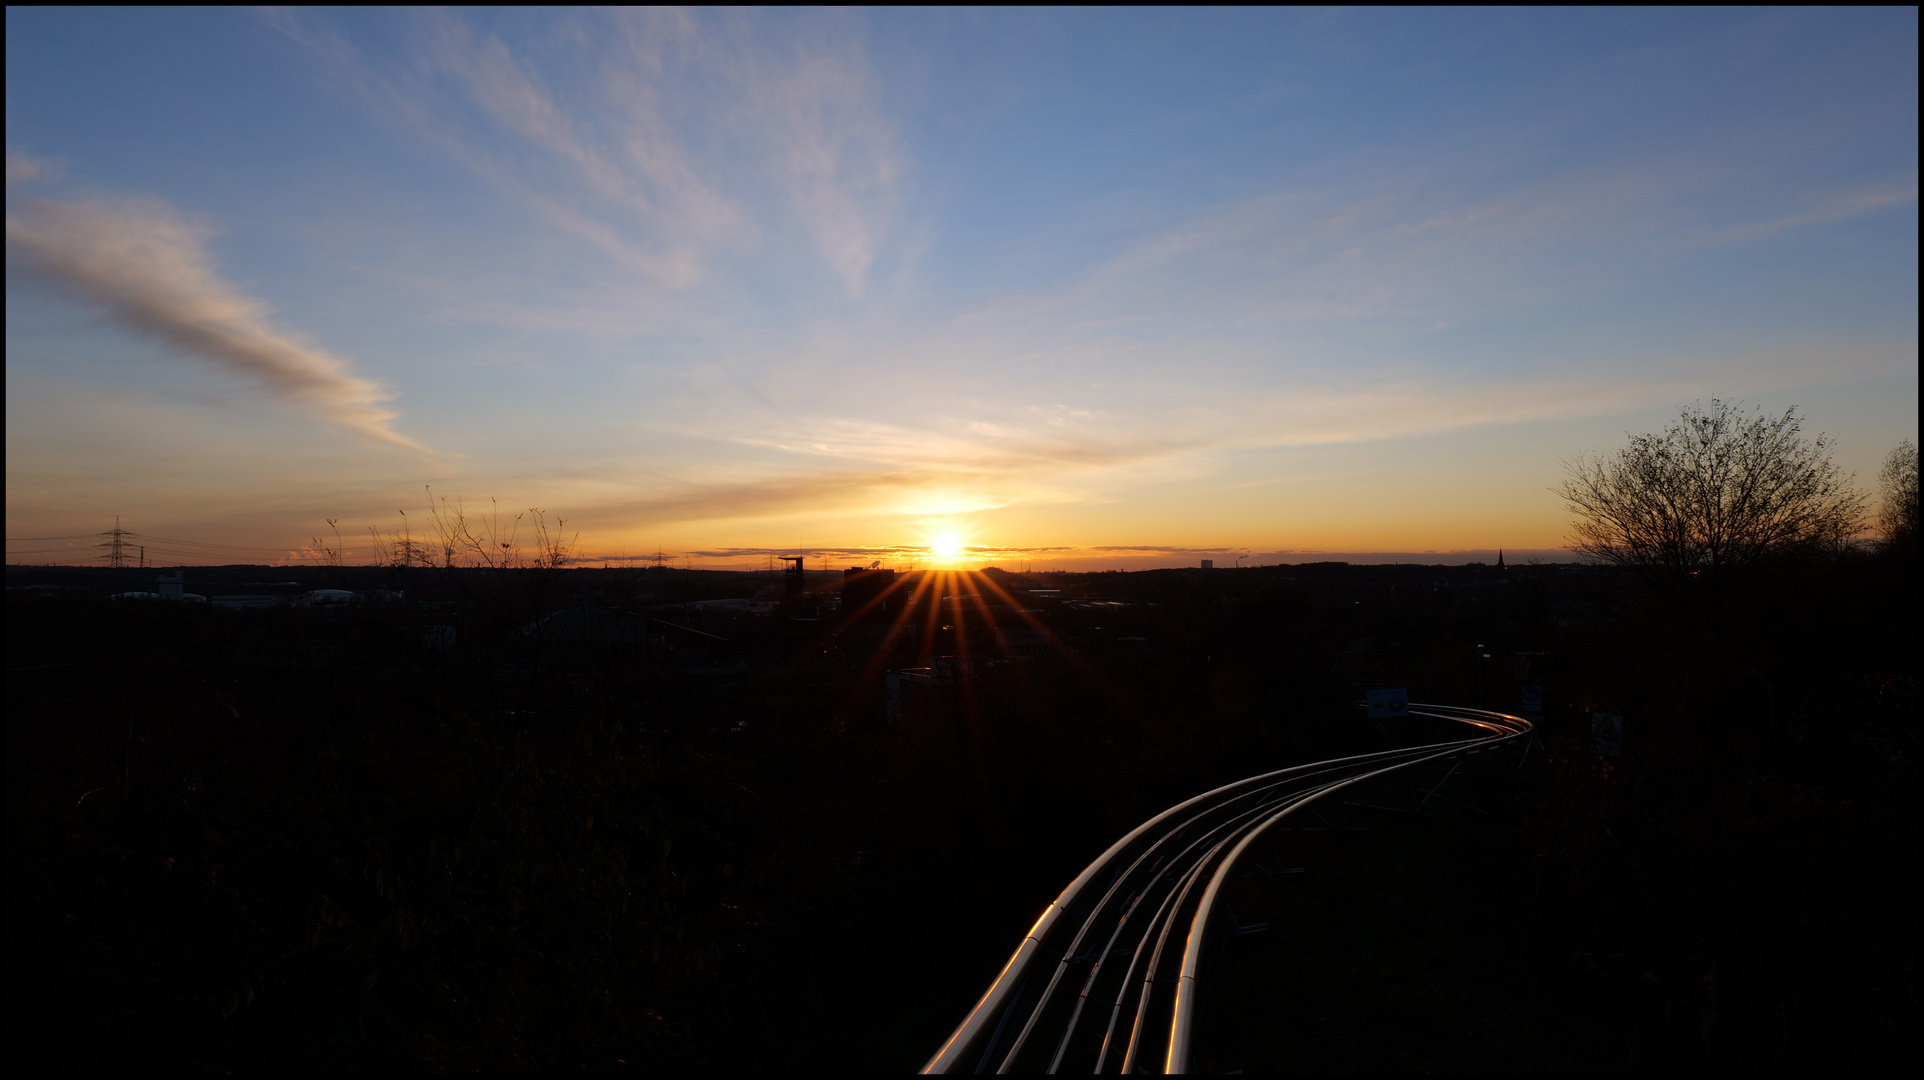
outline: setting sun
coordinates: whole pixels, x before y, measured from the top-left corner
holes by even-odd
[[[963,547],[961,540],[954,533],[944,533],[935,538],[931,545],[931,550],[935,556],[946,559],[953,558],[961,554]]]

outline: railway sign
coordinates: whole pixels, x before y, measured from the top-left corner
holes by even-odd
[[[1592,752],[1600,756],[1616,757],[1621,755],[1622,747],[1623,718],[1619,715],[1600,713],[1592,713],[1590,717],[1592,742]]]
[[[1386,719],[1407,716],[1409,708],[1407,690],[1402,688],[1397,689],[1371,690],[1367,692],[1368,716],[1372,719]]]

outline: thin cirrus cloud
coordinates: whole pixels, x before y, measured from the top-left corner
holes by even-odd
[[[821,430],[795,433],[812,442],[803,457],[844,461],[843,467],[789,472],[781,476],[747,481],[710,477],[684,483],[634,499],[607,501],[591,511],[603,520],[660,523],[767,518],[836,512],[903,517],[939,516],[1000,508],[1018,503],[1075,501],[1085,496],[1070,488],[1067,477],[1088,475],[1170,456],[1183,449],[1160,438],[1090,431],[1077,436],[1043,439],[1015,429],[992,436],[978,431],[974,440],[883,425],[830,424]]]
[[[855,471],[784,477],[777,479],[730,483],[712,482],[688,485],[677,491],[667,492],[599,508],[599,516],[620,520],[657,523],[776,517],[796,511],[874,505],[876,498],[916,490],[947,479],[938,473],[925,470]]]
[[[862,466],[772,482],[667,492],[629,508],[642,518],[682,520],[779,516],[851,504],[911,515],[936,505],[967,509],[1023,503],[1097,500],[1128,480],[1210,475],[1213,460],[1239,449],[1340,443],[1625,411],[1699,395],[1707,387],[1789,388],[1810,381],[1808,341],[1734,341],[1613,356],[1611,342],[1557,342],[1504,370],[1474,354],[1411,365],[1395,354],[1361,357],[1332,336],[1337,324],[1365,319],[1420,336],[1438,319],[1522,309],[1575,276],[1607,281],[1620,259],[1635,263],[1650,244],[1693,245],[1702,241],[1681,232],[1678,190],[1701,182],[1701,168],[1576,171],[1465,200],[1436,199],[1386,181],[1366,190],[1277,192],[1211,209],[1145,238],[1056,287],[1002,297],[935,326],[881,341],[838,341],[787,352],[806,370],[835,362],[862,377],[839,380],[826,400],[801,383],[782,383],[791,413],[741,435],[736,399],[712,416],[683,415],[689,433],[779,452],[794,461],[840,459]],[[1827,342],[1830,370],[1876,376],[1915,366],[1914,341]],[[1813,223],[1845,220],[1915,200],[1914,184],[1899,183],[1819,196]],[[1796,224],[1764,209],[1718,241],[1732,246]],[[940,373],[965,370],[980,380],[1014,379],[1021,393],[971,395]],[[850,387],[890,403],[895,422],[869,420]],[[1560,271],[1573,249],[1595,254],[1597,269]],[[1804,200],[1780,192],[1786,210]]]
[[[864,514],[936,515],[998,508],[1025,496],[1020,476],[983,474],[931,468],[889,470],[856,470],[782,476],[774,479],[740,482],[712,481],[685,485],[679,490],[597,507],[593,512],[602,519],[660,524],[737,519],[762,519],[851,509]]]
[[[6,155],[5,183],[10,187],[30,181],[49,179],[58,172],[53,162],[9,149]]]
[[[405,43],[396,55],[362,50],[345,34],[308,15],[273,9],[264,16],[320,66],[331,83],[371,112],[394,122],[523,204],[539,219],[670,290],[686,290],[707,278],[717,257],[750,249],[789,228],[799,228],[851,297],[861,297],[890,229],[904,157],[856,35],[811,33],[774,42],[744,21],[668,9],[579,14],[563,21],[552,42],[566,54],[546,67],[576,74],[565,86],[545,77],[532,57],[446,11],[423,12],[401,37]]]
[[[767,438],[738,438],[740,444],[778,451],[805,467],[780,478],[745,482],[707,481],[632,504],[625,511],[652,520],[771,516],[800,510],[851,509],[880,515],[925,516],[993,509],[1020,503],[1078,502],[1089,494],[1076,488],[1106,473],[1142,467],[1208,447],[1211,441],[1193,433],[1128,431],[1108,418],[1078,416],[1058,425],[1060,409],[1024,408],[1008,412],[996,421],[974,420],[920,428],[839,418],[779,425]]]
[[[1503,386],[1468,385],[1429,378],[1346,386],[1248,388],[1237,405],[1172,393],[1149,425],[1143,413],[1120,417],[1080,412],[1062,424],[1062,408],[1008,410],[996,418],[920,428],[836,419],[780,425],[765,438],[737,441],[787,453],[793,461],[840,461],[844,466],[746,482],[708,478],[640,499],[608,504],[595,512],[611,521],[666,522],[777,517],[846,510],[906,517],[949,514],[1027,504],[1106,501],[1114,488],[1155,478],[1197,480],[1217,474],[1222,456],[1261,447],[1331,445],[1550,419],[1564,420],[1636,409],[1653,401],[1690,397],[1703,378],[1788,388],[1808,379],[1807,356],[1788,346],[1768,355],[1659,355],[1637,369],[1621,368],[1607,376],[1555,370]],[[1876,373],[1916,363],[1914,347],[1871,344],[1837,351],[1831,359],[1841,369]]]
[[[387,443],[418,449],[420,444],[393,429],[396,413],[385,405],[393,396],[375,382],[354,374],[348,362],[273,325],[266,304],[243,294],[217,275],[204,242],[207,231],[165,204],[153,201],[75,202],[40,199],[9,207],[6,219],[7,248],[13,262],[23,273],[99,310],[120,325],[247,377],[278,397],[310,409],[327,420]]]
[[[1792,228],[1839,222],[1888,207],[1916,202],[1918,195],[1917,177],[1913,175],[1867,186],[1830,194],[1816,201],[1816,205],[1808,210],[1731,227],[1713,234],[1710,242],[1731,243],[1761,238]]]
[[[1538,301],[1582,278],[1606,282],[1653,246],[1739,245],[1797,226],[1840,222],[1916,201],[1916,176],[1809,196],[1777,192],[1780,209],[1704,230],[1691,224],[1684,203],[1714,166],[1688,161],[1644,168],[1603,167],[1511,183],[1468,199],[1440,197],[1404,180],[1354,177],[1341,184],[1270,192],[1216,207],[1140,239],[1059,286],[985,307],[953,324],[964,333],[973,325],[1046,327],[1058,337],[1085,338],[1090,332],[1142,336],[1304,329],[1364,319],[1427,323],[1442,315],[1500,311]],[[1450,178],[1473,190],[1468,172]]]

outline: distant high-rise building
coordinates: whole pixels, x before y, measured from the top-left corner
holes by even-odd
[[[1213,560],[1209,559],[1203,559],[1201,562],[1201,568],[1206,570],[1214,568]]]

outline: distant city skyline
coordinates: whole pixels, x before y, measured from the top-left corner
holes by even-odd
[[[1561,461],[1613,447],[1714,396],[1801,414],[1866,490],[1897,441],[1917,438],[1917,17],[1912,9],[1364,10],[303,10],[23,8],[7,12],[7,531],[10,562],[83,561],[113,521],[216,562],[284,561],[337,524],[348,558],[436,496],[565,518],[587,563],[670,556],[747,569],[780,552],[897,560],[947,547],[949,564],[1111,569],[1314,560],[1463,562],[1562,558]]]

